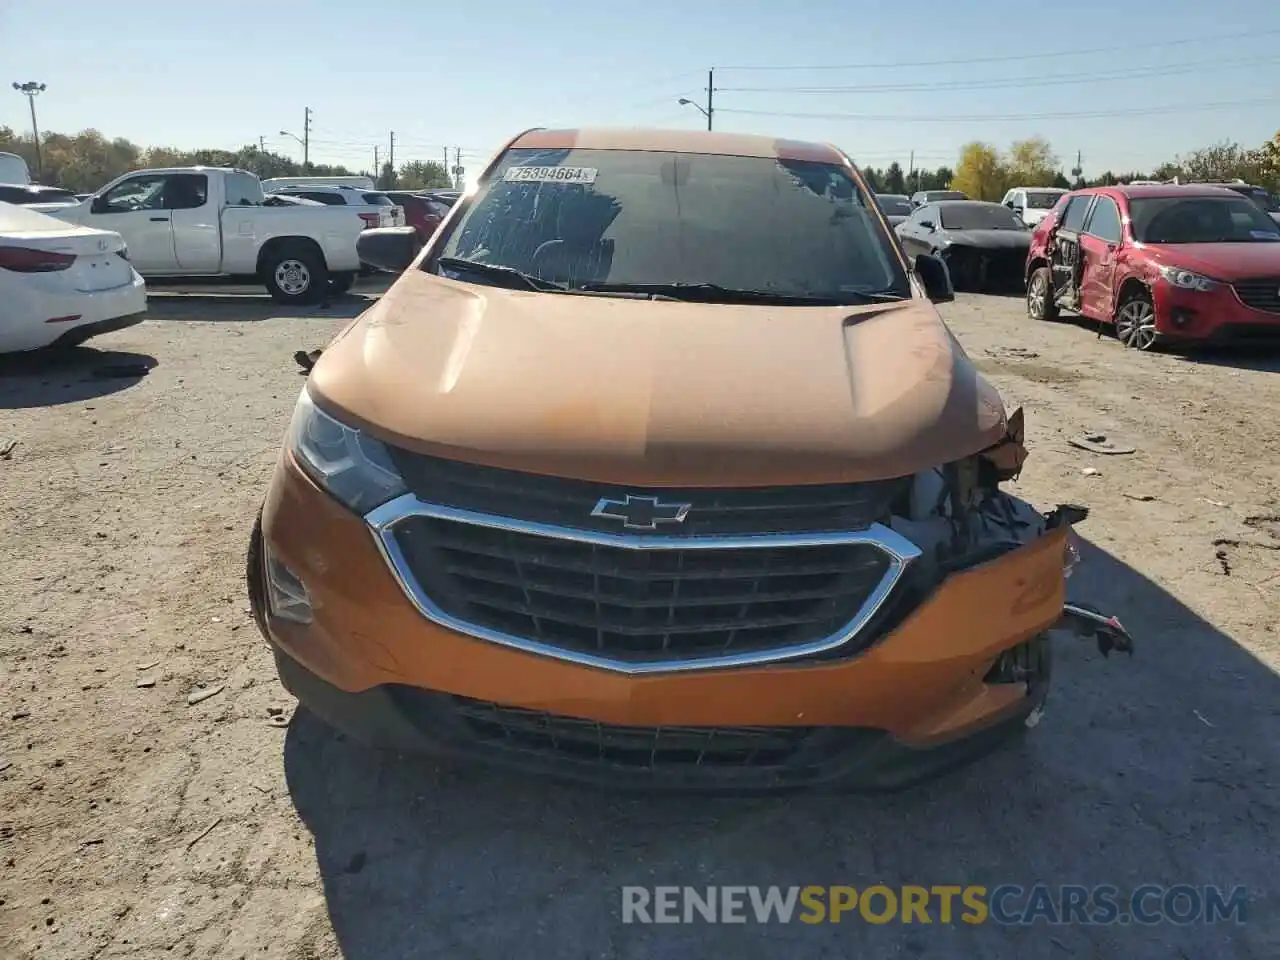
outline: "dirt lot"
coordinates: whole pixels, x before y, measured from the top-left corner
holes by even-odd
[[[262,299],[154,299],[148,323],[97,341],[68,368],[0,367],[0,439],[17,441],[0,470],[0,957],[397,958],[905,957],[1274,958],[1280,955],[1280,898],[1275,880],[1280,835],[1280,358],[1137,356],[1077,324],[1032,325],[1018,300],[966,296],[944,310],[969,351],[1027,416],[1031,459],[1017,490],[1043,507],[1067,500],[1090,505],[1085,560],[1071,591],[1121,615],[1140,645],[1131,662],[1064,641],[1048,716],[1027,740],[945,780],[894,798],[682,801],[606,796],[473,770],[404,762],[351,747],[295,711],[247,614],[242,577],[245,542],[301,380],[291,353],[320,345],[364,305],[356,300],[308,315],[283,316]],[[1250,899],[1246,925],[1000,927],[949,925],[629,926],[619,922],[621,885],[1037,883],[1247,885]],[[1065,442],[1090,429],[1137,448],[1132,455],[1093,455]],[[98,380],[96,368],[140,364],[150,372]],[[189,706],[200,685],[216,694]]]

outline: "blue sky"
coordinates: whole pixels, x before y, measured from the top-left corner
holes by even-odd
[[[1080,149],[1087,172],[1148,168],[1176,154],[1226,138],[1255,146],[1280,129],[1280,15],[1275,0],[1170,0],[1158,6],[1095,2],[1040,6],[1006,2],[867,4],[837,0],[588,2],[452,4],[388,1],[360,5],[322,0],[301,4],[227,2],[187,5],[157,0],[61,4],[56,18],[39,4],[0,0],[0,125],[28,127],[27,104],[8,83],[33,79],[49,84],[37,103],[42,128],[70,132],[90,126],[149,145],[235,147],[265,137],[269,148],[300,155],[300,147],[278,131],[300,133],[305,105],[313,109],[312,160],[370,167],[375,143],[385,154],[390,131],[397,133],[397,159],[440,159],[443,146],[460,147],[470,173],[512,134],[536,125],[706,125],[698,111],[677,105],[678,97],[705,99],[706,70],[716,67],[716,128],[833,141],[864,165],[907,164],[912,149],[923,166],[953,163],[961,143],[978,138],[1001,145],[1035,133],[1049,138],[1068,169]],[[1092,118],[1049,114],[1126,113]]]

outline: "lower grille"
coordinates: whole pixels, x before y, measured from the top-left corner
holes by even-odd
[[[1272,277],[1241,280],[1233,284],[1234,291],[1242,303],[1251,308],[1267,312],[1280,314],[1280,277]]]
[[[508,749],[581,761],[644,770],[684,767],[770,768],[788,765],[812,731],[808,728],[774,727],[639,727],[610,725],[453,696],[453,710],[477,739]]]
[[[402,577],[410,578],[434,607],[455,622],[562,652],[626,665],[677,662],[681,667],[716,658],[787,650],[836,637],[878,603],[897,572],[892,554],[868,539],[795,546],[686,546],[683,542],[656,549],[640,549],[587,539],[567,538],[419,514],[398,518],[388,526]]]

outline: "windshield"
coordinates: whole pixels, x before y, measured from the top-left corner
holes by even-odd
[[[1052,209],[1057,202],[1064,194],[1056,192],[1042,191],[1027,191],[1027,208],[1032,209],[1040,209],[1047,210]]]
[[[721,155],[622,150],[558,149],[509,149],[451,230],[441,255],[506,267],[573,289],[587,285],[698,285],[798,298],[817,297],[855,302],[858,293],[880,293],[908,299],[911,289],[887,233],[881,231],[867,197],[843,167],[818,162]]]
[[[914,209],[908,198],[897,196],[886,196],[882,195],[877,198],[884,212],[888,216],[892,216],[896,215],[909,216]]]
[[[1252,202],[1242,197],[1138,198],[1130,201],[1130,216],[1134,239],[1140,242],[1162,244],[1229,242],[1267,242],[1280,241],[1280,226]]]
[[[931,202],[947,200],[963,200],[968,199],[964,193],[957,191],[930,191],[925,194],[925,202]]]
[[[943,229],[958,230],[974,230],[999,229],[1022,230],[1025,226],[1010,209],[998,204],[976,203],[964,203],[939,207],[940,225]]]
[[[361,195],[366,204],[377,206],[394,206],[396,205],[388,195],[380,193],[365,193]]]

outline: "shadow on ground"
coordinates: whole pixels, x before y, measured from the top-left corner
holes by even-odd
[[[357,294],[349,294],[333,299],[327,303],[299,306],[277,304],[265,296],[202,294],[195,295],[149,296],[147,320],[167,322],[258,322],[275,318],[302,318],[335,319],[353,318],[364,312],[375,302],[375,298]]]
[[[1179,345],[1165,348],[1159,352],[1169,355],[1182,362],[1220,366],[1264,372],[1280,372],[1280,346],[1242,343],[1237,345],[1216,344],[1212,345]],[[1074,326],[1099,339],[1099,325],[1097,321],[1076,315],[1064,315],[1059,322]],[[1118,349],[1128,349],[1117,341],[1111,324],[1101,324],[1101,339],[1108,341]],[[1135,350],[1135,360],[1141,359]]]
[[[1026,738],[924,788],[886,797],[723,800],[624,797],[369,751],[342,740],[301,711],[285,743],[286,775],[295,806],[313,835],[331,920],[345,960],[397,960],[401,958],[547,956],[581,958],[734,957],[738,960],[867,956],[945,958],[1194,957],[1273,958],[1280,955],[1274,887],[1280,678],[1162,588],[1088,543],[1071,592],[1119,615],[1138,638],[1137,656],[1104,660],[1091,645],[1064,638],[1058,643],[1055,685],[1044,721]],[[1145,883],[1248,887],[1248,924],[1008,926],[941,923],[935,900],[930,924],[871,924],[852,914],[837,925],[622,924],[622,885],[848,885],[1035,884],[1114,884],[1125,892]],[[1026,901],[1014,896],[1005,906],[1016,913]]]
[[[63,351],[40,351],[23,354],[0,356],[0,409],[23,409],[81,402],[115,393],[136,385],[158,364],[154,357],[133,352],[95,349],[90,345]]]

